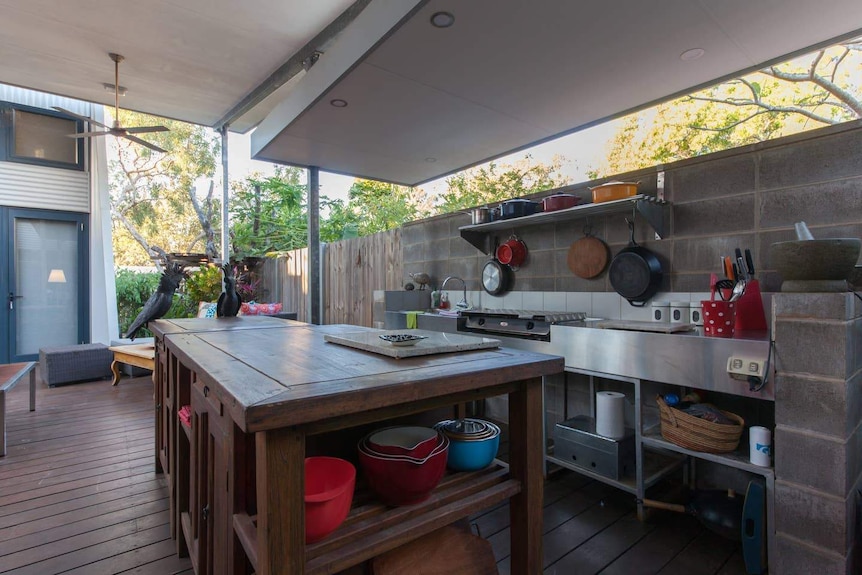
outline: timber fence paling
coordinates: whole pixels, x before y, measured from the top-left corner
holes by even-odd
[[[404,281],[401,248],[401,229],[396,229],[368,236],[348,239],[328,244],[322,252],[323,316],[325,323],[345,323],[370,327],[373,325],[373,290],[400,290]],[[284,256],[267,259],[264,265],[263,280],[271,301],[282,301],[285,311],[297,311],[299,321],[307,321],[307,300],[309,281],[307,265],[308,259],[308,250],[304,248],[289,252]]]

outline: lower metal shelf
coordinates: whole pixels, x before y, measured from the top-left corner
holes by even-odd
[[[651,487],[668,474],[681,467],[685,460],[684,456],[673,454],[658,453],[650,451],[644,453],[644,489]],[[637,485],[636,478],[631,475],[618,480],[604,476],[587,469],[558,458],[553,455],[553,446],[545,457],[546,461],[576,472],[596,480],[620,489],[637,496]]]

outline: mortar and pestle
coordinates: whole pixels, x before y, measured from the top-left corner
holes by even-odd
[[[770,250],[770,261],[783,279],[781,292],[843,292],[848,290],[848,278],[854,273],[862,245],[862,240],[855,238],[814,239],[804,222],[796,222],[797,240],[773,243]]]

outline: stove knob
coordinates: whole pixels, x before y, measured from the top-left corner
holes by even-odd
[[[485,324],[485,318],[479,318],[477,322],[479,326],[484,326]]]
[[[530,321],[529,320],[526,324],[526,328],[527,330],[531,330],[534,329],[535,325],[534,322]]]

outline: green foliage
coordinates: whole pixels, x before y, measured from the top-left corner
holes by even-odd
[[[196,307],[198,302],[216,302],[223,289],[223,285],[222,270],[217,266],[213,265],[209,265],[200,268],[199,270],[193,272],[185,279],[183,292],[190,302]]]
[[[447,190],[442,196],[438,209],[439,213],[447,213],[531,194],[565,185],[565,177],[559,173],[562,166],[562,158],[556,156],[550,165],[539,163],[534,163],[531,156],[527,155],[523,160],[511,165],[492,163],[485,166],[465,170],[446,179]]]
[[[856,39],[714,86],[623,118],[610,145],[606,161],[590,175],[597,177],[630,171],[746,145],[828,125],[862,118],[862,43]]]
[[[291,167],[277,169],[276,174],[266,178],[252,176],[241,182],[232,184],[231,213],[231,249],[233,256],[239,259],[249,256],[259,256],[270,252],[295,249],[307,245],[307,229],[305,205],[306,186],[300,180],[304,170]]]

